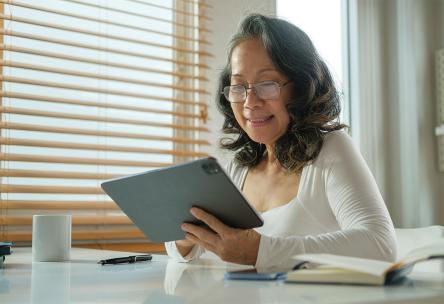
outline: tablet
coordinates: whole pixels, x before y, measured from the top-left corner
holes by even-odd
[[[248,229],[263,226],[263,220],[259,213],[251,206],[221,167],[216,159],[209,157],[173,166],[115,179],[101,183],[101,187],[145,235],[153,242],[163,242],[184,239],[185,233],[180,227],[183,222],[187,222],[202,225],[189,211],[191,207],[196,206],[214,215],[227,225],[235,228]]]

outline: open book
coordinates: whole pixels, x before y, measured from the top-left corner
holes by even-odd
[[[397,262],[391,263],[383,261],[352,257],[327,254],[305,254],[293,256],[295,260],[302,261],[299,265],[304,265],[303,260],[309,263],[308,269],[299,269],[289,272],[287,276],[287,282],[326,283],[363,284],[370,285],[381,285],[394,283],[408,275],[412,270],[414,265],[419,262],[439,258],[444,258],[444,239],[440,240],[418,248],[410,252],[403,258]]]

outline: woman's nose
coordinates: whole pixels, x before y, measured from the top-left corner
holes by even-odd
[[[244,103],[244,107],[249,108],[254,108],[262,105],[263,101],[258,97],[254,88],[248,88],[247,93],[247,95]]]

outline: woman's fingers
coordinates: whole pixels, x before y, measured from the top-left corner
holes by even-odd
[[[213,244],[217,242],[219,238],[219,236],[214,232],[207,228],[202,227],[195,225],[187,223],[185,223],[181,225],[181,229],[191,234],[204,242]]]
[[[194,235],[190,233],[187,233],[186,235],[186,239],[205,248],[205,249],[209,250],[216,253],[214,245],[211,244],[206,242],[201,239],[200,239]]]
[[[206,212],[201,209],[194,207],[193,206],[190,211],[192,215],[206,224],[214,231],[218,234],[221,235],[229,229],[229,227],[227,226],[218,219],[209,213]]]
[[[253,230],[248,230],[236,229],[228,226],[212,215],[194,206],[190,211],[195,217],[206,224],[210,229],[206,227],[202,227],[188,223],[183,223],[181,227],[186,232],[186,239],[191,242],[198,244],[206,249],[215,253],[225,261],[237,263],[254,265],[256,263],[260,239],[260,234]]]

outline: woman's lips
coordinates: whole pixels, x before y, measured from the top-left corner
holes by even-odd
[[[270,116],[258,118],[253,118],[247,119],[248,124],[252,127],[261,127],[266,125],[270,122],[273,117],[273,115],[270,115]]]

